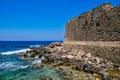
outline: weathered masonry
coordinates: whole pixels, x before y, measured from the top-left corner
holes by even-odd
[[[71,19],[71,20],[67,22],[66,26],[66,30],[64,44],[63,46],[65,50],[75,50],[77,51],[82,50],[86,52],[86,53],[90,53],[95,56],[99,56],[100,57],[111,61],[116,64],[120,64],[120,5],[118,5],[114,7],[108,2],[97,7],[90,11],[84,13],[76,17]]]

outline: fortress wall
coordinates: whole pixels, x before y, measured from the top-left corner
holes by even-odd
[[[71,20],[67,22],[66,26],[66,30],[64,44],[63,46],[65,50],[75,50],[77,51],[82,50],[86,52],[86,53],[90,53],[89,52],[94,55],[111,61],[115,63],[119,63],[120,64],[120,30],[120,5],[114,7],[109,3],[105,3],[97,7],[90,11],[84,13],[76,17],[71,19]]]

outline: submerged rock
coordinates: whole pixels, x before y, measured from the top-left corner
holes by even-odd
[[[46,76],[41,78],[39,79],[41,80],[54,80],[50,77]]]

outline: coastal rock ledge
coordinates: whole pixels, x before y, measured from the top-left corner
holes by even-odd
[[[106,59],[116,64],[120,65],[120,5],[114,6],[116,7],[111,6],[111,3],[107,2],[97,7],[92,10],[85,12],[82,14],[78,16],[73,18],[69,21],[67,22],[66,27],[65,39],[63,45],[63,49],[69,51],[84,51],[86,53],[90,53],[94,56],[100,57],[101,58]]]

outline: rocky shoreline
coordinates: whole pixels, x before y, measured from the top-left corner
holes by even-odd
[[[63,43],[61,42],[56,42],[49,44],[50,45],[43,46],[36,48],[31,48],[31,50],[24,53],[23,54],[22,59],[24,60],[28,58],[34,58],[38,57],[41,61],[40,63],[35,63],[35,65],[31,67],[36,68],[40,68],[40,69],[46,66],[50,66],[59,70],[57,71],[65,71],[65,74],[67,75],[62,75],[62,77],[66,80],[81,80],[85,79],[85,77],[81,77],[80,73],[83,72],[88,75],[87,79],[92,80],[119,80],[120,78],[120,65],[113,65],[113,63],[104,59],[91,55],[91,53],[87,53],[87,54],[83,51],[65,51],[63,48]],[[51,79],[42,79],[45,80],[53,80]],[[77,77],[74,76],[78,75],[77,76]],[[90,77],[91,75],[92,77],[92,78]]]
[[[45,46],[43,46],[36,48],[31,48],[31,50],[24,53],[22,59],[33,58],[40,58],[35,62],[32,63],[35,64],[31,67],[36,68],[44,68],[45,66],[49,66],[53,68],[56,68],[57,70],[60,74],[59,76],[63,78],[63,80],[120,80],[120,32],[120,5],[113,7],[110,2],[106,2],[97,7],[78,16],[73,18],[67,22],[66,27],[65,38],[63,43],[61,42],[55,42]],[[46,78],[40,79],[43,80],[52,80],[52,78],[44,77]]]

